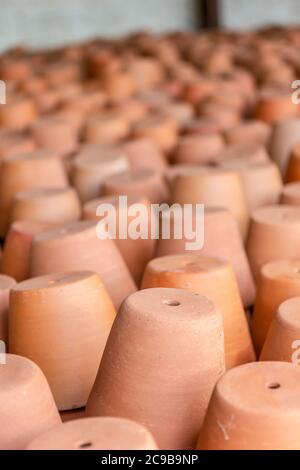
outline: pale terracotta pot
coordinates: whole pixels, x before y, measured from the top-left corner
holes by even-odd
[[[198,112],[199,116],[205,118],[211,119],[215,121],[222,131],[227,131],[225,130],[238,125],[241,121],[241,112],[234,107],[224,106],[224,105],[212,102],[209,102],[204,104],[200,104]]]
[[[122,153],[126,156],[129,162],[130,166],[133,170],[148,169],[159,171],[164,171],[168,165],[165,157],[158,147],[155,142],[150,139],[144,138],[138,138],[127,141],[123,144],[120,149]]]
[[[272,261],[284,259],[296,259],[300,257],[299,237],[300,235],[300,208],[295,206],[283,205],[279,206],[268,206],[257,209],[252,214],[247,245],[247,252],[249,260],[255,279],[259,278],[261,268],[265,264]]]
[[[4,158],[2,162],[0,177],[0,234],[4,235],[8,229],[9,213],[14,196],[19,192],[33,189],[60,188],[68,186],[68,182],[65,170],[62,161],[49,151],[45,150],[39,150],[26,154],[20,154],[13,156]]]
[[[30,61],[25,58],[17,57],[7,57],[1,58],[1,62],[0,69],[1,79],[8,82],[17,82],[30,81],[32,73]]]
[[[102,282],[97,274],[89,271],[79,271],[48,275],[24,281],[11,290],[9,317],[9,344],[10,352],[27,357],[40,366],[48,381],[59,410],[68,410],[85,406],[96,376],[103,352],[115,315],[115,310],[111,300]]]
[[[15,279],[11,277],[1,274],[0,277],[0,341],[3,341],[8,347],[8,320],[9,298],[10,290],[14,287],[16,283]]]
[[[116,416],[136,420],[150,429],[160,449],[186,449],[194,447],[212,390],[217,380],[224,373],[224,348],[221,315],[213,304],[205,298],[180,289],[149,289],[135,293],[126,299],[118,313],[110,335],[92,392],[87,405],[87,414],[91,416]],[[126,399],[120,400],[120,390]]]
[[[238,173],[234,171],[230,171],[206,168],[208,169],[200,170],[192,175],[181,175],[176,178],[172,185],[171,192],[171,199],[172,203],[185,204],[203,204],[208,207],[213,207],[218,206],[228,208],[233,214],[239,225],[243,239],[247,235],[249,216],[246,199],[241,179]]]
[[[255,355],[245,313],[241,299],[236,279],[232,268],[229,262],[220,259],[204,257],[200,255],[190,254],[182,255],[168,256],[154,259],[148,263],[144,275],[142,285],[142,289],[161,287],[166,288],[180,288],[203,295],[210,299],[216,306],[222,314],[224,331],[225,347],[225,361],[226,369],[232,368],[244,363],[255,361]]]
[[[31,244],[34,238],[40,232],[48,230],[51,228],[51,224],[42,223],[30,221],[17,221],[12,224],[7,234],[5,241],[3,253],[1,260],[1,272],[16,279],[18,283],[29,278],[30,274]]]
[[[300,129],[300,119],[285,119],[277,124],[274,128],[271,140],[270,148],[270,152],[273,160],[277,163],[283,175],[284,175],[285,177],[291,154],[294,148],[300,141],[299,137]]]
[[[165,181],[166,180],[171,191],[171,189],[173,184],[177,177],[181,175],[192,175],[197,174],[199,170],[204,169],[200,166],[202,165],[182,164],[175,164],[167,166],[169,167],[164,172]]]
[[[131,196],[133,195],[146,197],[152,204],[158,204],[165,202],[169,199],[169,193],[168,188],[162,174],[159,172],[147,169],[141,169],[139,170],[133,170],[114,175],[107,178],[103,185],[103,194],[107,196],[110,195],[120,195]]]
[[[300,206],[300,182],[295,182],[297,183],[290,183],[284,186],[283,189],[281,199],[281,203],[285,205],[291,205]]]
[[[102,224],[100,228],[106,229],[101,222],[97,223],[93,221],[82,221],[51,230],[41,233],[35,237],[32,247],[31,272],[31,277],[54,273],[59,273],[67,271],[80,270],[89,270],[97,272],[102,280],[110,295],[116,308],[120,306],[124,298],[135,291],[136,287],[131,277],[127,267],[113,240],[108,238],[104,239],[98,239],[98,224]]]
[[[219,381],[214,391],[200,436],[197,447],[198,450],[300,450],[299,439],[300,408],[299,404],[300,382],[300,370],[285,362],[262,362],[243,365],[227,372]]]
[[[73,161],[71,165],[71,182],[77,191],[80,198],[83,203],[98,197],[101,195],[103,183],[109,176],[123,172],[129,169],[129,163],[128,159],[124,153],[116,148],[97,144],[84,146],[82,149]]]
[[[253,304],[255,296],[255,288],[249,264],[239,230],[238,226],[233,216],[228,210],[221,208],[206,208],[204,212],[204,222],[203,227],[198,227],[204,230],[203,235],[203,245],[196,253],[205,256],[224,259],[231,263],[235,272],[241,296],[245,307],[249,307]],[[182,254],[187,252],[187,243],[192,242],[185,235],[179,239],[175,238],[174,222],[178,230],[178,220],[176,216],[174,219],[174,211],[169,211],[171,233],[169,241],[160,237],[157,245],[156,256],[164,256],[174,254]],[[197,218],[194,210],[189,221],[192,226],[194,234],[197,229]],[[186,233],[183,229],[182,234]]]
[[[121,102],[117,103],[112,107],[112,111],[118,115],[122,117],[131,125],[133,125],[144,118],[147,115],[148,109],[147,105],[136,98],[132,98]]]
[[[220,152],[216,159],[216,163],[221,164],[227,163],[229,164],[242,161],[242,162],[257,163],[265,163],[270,161],[270,158],[268,154],[266,149],[261,145],[254,142],[252,143],[248,143],[232,145],[227,146],[224,151]]]
[[[0,440],[0,449],[5,450],[23,450],[30,442],[41,434],[60,424],[61,420],[48,384],[42,372],[38,366],[28,359],[23,357],[7,354],[6,357],[6,364],[1,365],[0,384],[0,393],[1,397],[0,404],[1,421]]]
[[[290,298],[300,296],[300,265],[299,261],[280,261],[269,262],[262,269],[258,284],[257,294],[252,322],[252,333],[253,339],[257,352],[260,353],[264,344],[268,331],[273,320],[281,303]]]
[[[60,425],[32,440],[26,450],[77,450],[81,451],[110,450],[135,450],[158,450],[157,446],[150,432],[143,426],[136,422],[125,419],[109,417],[97,418],[90,418],[80,419],[64,424]]]
[[[20,97],[10,97],[10,95],[7,99],[6,104],[0,107],[0,125],[5,128],[13,130],[20,131],[27,129],[34,121],[37,117],[37,111],[34,102],[30,98]]]
[[[73,123],[62,117],[53,116],[49,117],[44,117],[34,122],[32,129],[32,134],[39,147],[52,149],[62,155],[71,153],[76,150],[78,143],[78,137]]]
[[[83,220],[100,220],[107,216],[108,208],[104,205],[109,204],[113,206],[117,217],[115,242],[136,284],[140,285],[141,279],[145,268],[149,260],[153,258],[157,241],[151,238],[151,210],[150,201],[144,197],[136,196],[129,196],[126,202],[126,206],[121,204],[118,196],[107,196],[90,201],[85,204],[83,208]],[[138,217],[141,225],[146,227],[147,239],[132,239],[131,237],[121,238],[120,233],[120,221],[125,221],[126,225],[129,229],[131,223],[135,221]],[[104,212],[101,215],[97,210],[101,204]],[[143,207],[141,212],[139,208],[141,204]]]
[[[293,149],[290,156],[290,159],[287,166],[286,181],[288,183],[296,182],[300,181],[300,144],[297,144]]]
[[[253,142],[260,144],[264,146],[268,146],[271,137],[272,129],[270,125],[262,121],[256,120],[251,120],[251,121],[243,123],[227,130],[225,134],[226,141],[230,145],[236,145],[253,144]]]
[[[174,157],[174,163],[185,164],[206,164],[213,163],[215,158],[225,147],[224,140],[220,134],[216,133],[213,133],[205,135],[186,136],[179,139],[178,145]]]
[[[269,90],[261,93],[261,95],[256,109],[255,116],[258,119],[270,124],[274,124],[284,119],[296,117],[299,113],[298,107],[293,103],[291,97],[291,92],[288,90],[287,92],[273,91]]]
[[[86,413],[85,408],[79,408],[79,409],[63,411],[60,412],[60,416],[63,423],[76,420],[81,419],[86,417]]]
[[[175,120],[180,127],[184,125],[186,122],[190,122],[190,120],[194,118],[195,112],[193,106],[188,103],[181,101],[173,102],[175,101],[169,103],[165,103],[161,106],[160,111],[163,114]]]
[[[14,197],[11,207],[10,214],[10,223],[20,220],[26,220],[49,223],[52,224],[61,224],[78,221],[81,216],[81,207],[79,199],[76,192],[73,188],[69,187],[67,188],[39,189],[22,192],[18,192]]]
[[[221,132],[221,129],[219,125],[213,119],[205,118],[194,118],[183,125],[181,130],[183,135],[201,135],[212,134]]]
[[[0,158],[6,157],[20,153],[25,153],[33,151],[36,149],[36,145],[32,137],[22,133],[12,131],[8,131],[2,130],[0,133]]]
[[[160,63],[152,57],[135,56],[130,59],[126,65],[126,68],[132,77],[135,83],[138,92],[142,92],[153,89],[161,83],[163,79],[163,70]]]
[[[157,144],[161,151],[168,155],[172,152],[176,145],[178,136],[177,135],[178,131],[178,127],[176,121],[168,116],[166,116],[162,115],[158,115],[150,116],[144,119],[139,122],[134,126],[133,133],[134,137],[145,137],[153,140]]]
[[[79,67],[75,61],[66,61],[59,60],[47,64],[46,68],[43,70],[43,74],[49,86],[56,87],[66,84],[71,83],[80,79],[80,75],[81,75]]]
[[[104,114],[100,114],[90,117],[86,123],[84,135],[85,141],[89,143],[108,144],[113,144],[127,137],[130,131],[130,125],[124,118],[113,112],[109,113],[108,112]]]
[[[136,91],[136,86],[133,77],[129,76],[131,75],[125,71],[117,71],[112,74],[103,77],[101,81],[102,87],[109,99],[113,102],[117,102],[122,101],[131,97],[135,95]]]
[[[57,109],[60,103],[60,97],[59,92],[55,89],[47,89],[35,95],[34,95],[33,99],[36,107],[40,115],[41,114],[45,114],[50,113]]]
[[[203,78],[199,80],[188,85],[185,90],[184,96],[184,100],[192,104],[192,105],[196,105],[203,101],[214,93],[216,89],[217,83],[210,79]]]

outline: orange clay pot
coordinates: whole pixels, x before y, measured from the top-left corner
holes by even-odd
[[[240,144],[229,146],[216,157],[216,163],[221,164],[227,163],[229,164],[237,162],[241,162],[258,163],[265,163],[271,161],[265,147],[255,143],[249,144],[246,143],[242,145]]]
[[[112,108],[113,113],[120,116],[125,120],[131,125],[136,123],[145,117],[148,111],[146,104],[140,101],[136,98],[132,98],[127,100],[116,103]]]
[[[200,436],[197,447],[200,450],[295,450],[300,449],[299,440],[300,408],[299,404],[300,382],[300,369],[296,368],[289,364],[280,362],[261,362],[243,365],[227,372],[219,381],[214,391]]]
[[[0,404],[1,423],[0,438],[0,449],[5,450],[22,450],[34,439],[43,433],[58,425],[61,421],[47,381],[39,367],[31,361],[23,357],[8,354],[6,357],[6,365],[1,365],[0,384],[0,393],[1,397]]]
[[[67,187],[68,188],[52,189],[39,189],[16,193],[11,206],[10,215],[10,223],[19,220],[26,220],[57,224],[61,224],[78,221],[81,216],[81,206],[76,192],[73,188]]]
[[[111,297],[116,308],[120,306],[124,298],[135,291],[136,287],[130,275],[126,265],[113,240],[109,239],[98,239],[96,230],[97,228],[97,223],[93,221],[84,221],[64,226],[64,227],[47,231],[36,236],[32,246],[32,254],[31,275],[32,277],[46,274],[77,270],[89,270],[97,272],[100,276]]]
[[[224,131],[239,124],[241,121],[241,116],[240,112],[234,107],[226,106],[213,102],[209,103],[204,105],[200,105],[199,113],[198,113],[200,117],[214,120],[220,128],[220,129]]]
[[[76,420],[81,419],[86,417],[86,413],[85,408],[80,408],[78,409],[63,411],[60,412],[60,416],[62,420],[63,423]]]
[[[298,106],[293,104],[290,91],[284,92],[277,91],[268,91],[262,92],[256,109],[255,116],[258,119],[270,124],[274,124],[284,119],[296,117],[299,113]]]
[[[194,448],[212,390],[217,380],[224,373],[224,349],[221,316],[214,305],[205,298],[180,289],[149,289],[135,293],[126,299],[118,313],[109,338],[92,392],[87,405],[87,414],[91,416],[115,416],[136,420],[150,429],[160,449],[183,449]],[[120,390],[127,399],[120,401]]]
[[[25,58],[17,57],[6,57],[2,58],[0,68],[0,75],[2,80],[9,82],[17,82],[30,81],[32,73],[31,65],[30,61]]]
[[[300,208],[293,206],[281,205],[283,206],[269,206],[258,209],[252,214],[247,247],[248,258],[255,278],[258,279],[262,266],[267,263],[272,261],[284,259],[297,259],[300,255],[299,239],[300,233]]]
[[[80,79],[80,69],[78,65],[77,65],[75,61],[57,61],[46,65],[45,69],[43,74],[48,84],[54,88],[62,85],[70,83],[75,82]]]
[[[167,167],[167,162],[163,154],[159,149],[155,143],[155,142],[150,139],[144,138],[140,138],[136,139],[133,139],[126,142],[121,146],[121,151],[127,158],[129,162],[131,168],[135,171],[136,170],[147,169],[158,171],[164,171]]]
[[[256,143],[264,146],[268,146],[271,136],[272,129],[270,125],[262,121],[256,120],[251,120],[253,121],[246,122],[234,127],[227,130],[225,134],[226,141],[230,145],[239,145],[250,144]]]
[[[85,146],[82,150],[72,162],[71,171],[71,181],[73,186],[75,187],[82,202],[86,202],[99,196],[102,192],[102,187],[104,182],[109,176],[123,172],[129,169],[129,163],[126,155],[116,148],[96,144]]]
[[[101,114],[90,117],[86,124],[84,136],[86,142],[90,143],[107,144],[111,144],[116,143],[121,140],[127,137],[130,131],[130,126],[128,122],[122,117],[116,113],[112,112],[110,113]]]
[[[33,440],[27,447],[27,450],[108,450],[157,450],[157,446],[151,434],[145,427],[138,423],[126,419],[118,418],[102,417],[104,418],[89,418],[76,420],[56,427]]]
[[[5,275],[0,275],[0,341],[3,341],[8,346],[8,318],[9,298],[10,290],[15,286],[16,282],[13,278]]]
[[[190,164],[208,164],[214,162],[214,158],[224,149],[225,145],[224,141],[220,134],[216,133],[210,133],[212,134],[189,136],[183,137],[179,140],[176,152],[175,151],[174,161],[175,163]]]
[[[37,111],[33,102],[30,98],[16,97],[8,97],[6,104],[0,107],[0,125],[5,128],[18,131],[21,131],[29,127],[37,117]]]
[[[300,265],[299,261],[276,261],[266,264],[262,269],[258,284],[258,288],[252,324],[253,339],[257,352],[260,353],[265,341],[268,331],[273,320],[281,303],[290,298],[300,296]]]
[[[37,151],[26,154],[20,154],[3,159],[0,176],[0,234],[4,235],[8,229],[9,213],[14,196],[19,192],[33,189],[60,188],[68,186],[67,177],[61,160],[57,158],[47,151]]]
[[[287,119],[280,122],[275,126],[272,137],[270,147],[270,151],[272,158],[278,165],[284,177],[286,174],[292,151],[299,142],[300,124],[300,119]],[[297,106],[293,105],[295,106],[297,110]]]
[[[300,146],[298,143],[294,148],[291,154],[289,162],[287,167],[286,182],[289,183],[296,182],[300,181]]]
[[[245,238],[247,233],[249,217],[247,205],[241,178],[237,172],[231,171],[212,169],[206,169],[200,170],[192,175],[181,175],[177,177],[173,183],[171,190],[171,199],[173,203],[186,204],[203,204],[210,207],[217,206],[221,206],[230,210],[235,217],[239,225],[243,238]]]
[[[178,126],[181,126],[193,119],[195,114],[193,107],[189,103],[176,101],[178,102],[163,103],[160,109],[161,113],[173,119],[177,122]]]
[[[38,120],[32,125],[32,134],[39,147],[48,148],[58,152],[61,155],[72,153],[77,147],[77,136],[73,123],[68,120],[61,117],[45,117]]]
[[[177,134],[178,130],[176,121],[172,118],[162,115],[155,115],[144,119],[139,122],[134,126],[133,133],[135,137],[146,137],[153,140],[157,144],[161,151],[168,155],[172,152],[176,145],[177,141]]]
[[[224,330],[225,346],[225,360],[226,370],[241,364],[254,361],[255,357],[254,351],[245,313],[243,307],[234,273],[230,264],[222,259],[203,257],[201,255],[187,254],[185,255],[168,256],[154,259],[148,263],[144,275],[142,285],[143,289],[159,287],[170,288],[179,288],[207,296],[216,306],[222,314]]]
[[[206,208],[204,212],[204,246],[196,253],[205,256],[223,259],[229,261],[232,265],[235,272],[241,296],[245,307],[251,306],[254,302],[255,290],[253,279],[237,223],[232,215],[228,210],[221,208]],[[178,219],[176,215],[175,219],[173,210],[164,216],[170,218],[170,239],[166,240],[160,237],[157,247],[156,256],[164,256],[172,254],[181,254],[187,252],[187,244],[192,241],[184,236],[179,239],[175,238],[174,222],[178,230]],[[197,216],[193,210],[191,225],[195,234],[196,231]],[[184,229],[181,233],[185,234]]]
[[[156,60],[150,57],[133,57],[127,62],[126,68],[132,77],[135,83],[137,90],[141,92],[155,88],[158,84],[162,82],[163,78],[163,70],[161,64]]]
[[[297,183],[290,183],[284,186],[282,192],[281,203],[285,205],[291,205],[300,206],[300,182],[295,182]]]
[[[11,290],[9,318],[9,338],[10,352],[28,357],[41,367],[48,381],[59,410],[65,410],[84,407],[86,403],[96,376],[105,345],[115,316],[115,311],[111,300],[98,275],[90,271],[82,272],[54,274],[24,281]]]
[[[133,170],[108,177],[103,185],[103,195],[124,195],[129,196],[133,195],[146,197],[152,204],[159,204],[167,201],[169,197],[167,185],[161,173],[152,170],[144,169],[139,170]]]
[[[300,298],[296,297],[285,301],[285,302],[280,305],[269,329],[262,351],[260,358],[261,361],[271,361],[288,362],[294,365],[300,365],[300,355],[299,351],[300,345],[300,327],[299,314]]]
[[[0,131],[0,158],[6,157],[20,153],[25,153],[33,151],[37,148],[33,139],[25,134],[11,131],[7,131],[3,130],[4,131]]]
[[[105,93],[112,102],[117,102],[122,101],[133,96],[136,92],[136,88],[135,83],[132,77],[127,72],[119,71],[121,72],[116,72],[107,76],[108,77],[103,77],[101,81],[102,87]]]
[[[29,278],[30,272],[31,245],[35,235],[50,228],[51,224],[28,221],[17,221],[12,224],[8,232],[5,242],[2,259],[1,260],[1,272],[14,278],[19,282]]]
[[[156,241],[151,238],[151,227],[150,225],[151,209],[149,200],[138,196],[129,196],[125,206],[121,204],[118,196],[108,196],[89,201],[83,206],[83,220],[100,220],[108,214],[108,207],[105,211],[105,205],[108,204],[113,206],[116,212],[117,221],[116,228],[116,235],[115,242],[136,284],[140,285],[141,279],[145,268],[149,260],[153,258],[155,249]],[[129,237],[123,238],[120,237],[120,220],[125,221],[127,227],[138,218],[143,220],[141,224],[146,224],[146,230],[148,234],[148,239],[133,239]],[[104,212],[100,214],[96,211],[101,204]],[[145,215],[137,208],[142,204]]]

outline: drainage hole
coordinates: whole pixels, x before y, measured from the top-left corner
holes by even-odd
[[[80,446],[77,446],[81,449],[86,449],[91,447],[92,446],[92,442],[84,442],[78,445]]]
[[[277,390],[282,386],[278,383],[272,383],[270,384],[269,384],[268,388],[271,390]]]
[[[164,301],[164,304],[168,306],[175,307],[180,305],[180,302],[175,300],[166,300],[168,301]]]

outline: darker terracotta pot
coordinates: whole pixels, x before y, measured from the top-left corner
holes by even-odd
[[[281,202],[284,205],[293,205],[297,206],[300,205],[300,182],[295,182],[297,183],[290,183],[284,186],[282,191]]]
[[[255,116],[258,119],[270,124],[274,124],[284,119],[296,117],[299,113],[298,107],[292,102],[291,93],[288,89],[287,93],[278,91],[268,90],[269,91],[262,92],[256,109]]]
[[[0,275],[0,341],[3,341],[8,348],[8,320],[9,298],[10,290],[15,286],[16,282],[14,278],[4,275]]]
[[[0,123],[2,127],[12,130],[21,131],[27,129],[34,121],[37,117],[37,111],[34,102],[29,98],[14,96],[9,96],[5,105],[0,107]]]
[[[279,122],[274,128],[271,140],[270,147],[270,151],[272,158],[278,165],[284,177],[286,173],[292,151],[299,142],[300,123],[300,119],[295,118],[293,119],[286,119]],[[292,104],[297,110],[298,107]]]
[[[300,146],[298,143],[293,149],[290,156],[287,167],[286,180],[287,183],[297,182],[300,181]]]
[[[152,433],[160,449],[180,449],[193,448],[196,440],[213,386],[224,370],[224,358],[222,324],[221,317],[213,304],[205,298],[179,289],[146,289],[127,298],[119,312],[110,335],[87,408],[88,415],[109,416],[120,416],[136,420],[147,426]],[[119,389],[127,397],[125,401],[120,399]]]

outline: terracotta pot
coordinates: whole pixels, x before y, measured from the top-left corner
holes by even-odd
[[[273,320],[281,303],[290,298],[300,296],[300,276],[299,278],[300,265],[299,261],[276,261],[266,264],[262,269],[258,284],[258,288],[257,295],[252,323],[252,327],[253,339],[257,352],[260,353],[266,338],[268,331]]]
[[[125,120],[131,125],[133,125],[145,117],[148,111],[146,104],[140,101],[136,98],[131,98],[120,102],[116,104],[112,107],[112,111],[116,114],[120,116]]]
[[[136,86],[134,81],[130,74],[121,70],[120,72],[115,72],[106,76],[102,78],[101,82],[103,89],[108,97],[112,102],[118,102],[124,100],[133,96],[136,92]]]
[[[278,165],[281,171],[284,176],[286,175],[287,168],[290,159],[291,153],[295,146],[299,143],[300,123],[300,119],[288,119],[280,122],[275,126],[272,137],[270,146],[270,150],[272,158]]]
[[[77,191],[82,202],[86,202],[99,196],[103,191],[102,187],[104,182],[109,176],[123,172],[129,169],[129,163],[127,157],[122,152],[115,148],[102,145],[97,144],[93,145],[88,145],[83,147],[82,150],[73,161],[71,167],[71,182]]]
[[[72,188],[63,188],[57,189],[39,189],[16,193],[11,206],[10,215],[10,221],[25,220],[57,224],[61,224],[78,221],[81,216],[81,206],[76,191]]]
[[[71,153],[77,149],[77,136],[73,123],[68,120],[61,117],[45,117],[38,120],[32,125],[32,134],[39,147],[48,148],[57,151],[62,155]]]
[[[184,204],[203,204],[210,207],[221,206],[230,210],[235,217],[239,225],[243,239],[247,234],[249,217],[247,205],[241,178],[237,172],[207,168],[207,169],[200,170],[192,175],[180,175],[173,183],[171,193],[171,199],[173,203]]]
[[[164,103],[160,108],[160,112],[169,117],[173,119],[177,122],[178,126],[181,126],[193,119],[195,114],[193,107],[188,103],[181,101],[182,102],[177,101],[177,102]]]
[[[25,153],[35,151],[36,147],[34,140],[29,136],[25,134],[11,131],[6,131],[2,130],[4,131],[0,131],[0,158],[6,157],[20,153]]]
[[[287,166],[286,181],[288,183],[296,182],[300,181],[300,146],[298,143],[293,149],[290,156],[290,159]]]
[[[63,423],[76,420],[81,419],[86,417],[86,413],[85,408],[79,408],[79,409],[63,411],[60,412],[60,416],[62,420]]]
[[[118,418],[102,417],[104,418],[91,418],[81,419],[58,426],[36,438],[27,446],[27,450],[105,450],[157,450],[157,446],[151,434],[145,427],[138,423],[126,419]]]
[[[33,101],[29,98],[17,97],[9,97],[5,105],[0,107],[0,125],[5,128],[13,130],[21,131],[29,127],[37,117],[37,111]]]
[[[239,291],[233,270],[229,262],[220,259],[204,257],[200,255],[187,254],[185,255],[168,256],[154,259],[148,263],[144,275],[142,285],[143,289],[159,287],[170,288],[179,288],[207,296],[216,306],[222,314],[224,330],[225,346],[225,360],[226,370],[244,363],[255,361],[255,356],[246,317],[241,300]]]
[[[0,176],[0,234],[4,235],[8,229],[9,213],[14,196],[19,192],[34,189],[45,188],[62,188],[68,186],[68,182],[64,167],[60,159],[54,156],[50,151],[41,150],[25,154],[20,154],[3,159]]]
[[[214,162],[214,158],[224,149],[225,145],[224,141],[220,134],[216,133],[217,134],[211,133],[212,134],[189,136],[183,137],[179,140],[176,152],[174,158],[175,163],[190,164],[208,164]]]
[[[129,196],[133,195],[146,197],[152,204],[159,204],[168,200],[169,196],[167,186],[163,177],[160,173],[152,170],[144,169],[139,170],[133,170],[108,177],[103,185],[103,195],[124,195]]]
[[[59,410],[65,410],[84,407],[86,403],[97,373],[103,352],[115,315],[115,311],[111,300],[98,275],[91,272],[82,272],[54,274],[24,281],[12,289],[10,300],[9,323],[9,336],[10,352],[30,358],[41,367],[48,381]]]
[[[260,208],[253,212],[252,216],[247,244],[247,251],[250,264],[255,278],[258,279],[262,266],[267,263],[272,261],[284,259],[297,259],[300,255],[299,239],[300,233],[300,208],[293,206],[280,205],[282,206],[269,206]]]
[[[298,107],[292,102],[291,96],[291,92],[288,90],[287,92],[273,91],[268,91],[262,92],[256,109],[255,116],[258,119],[270,124],[274,124],[284,119],[296,117],[299,113]]]
[[[101,114],[90,117],[86,124],[84,135],[85,141],[90,143],[107,144],[112,144],[117,142],[127,137],[130,131],[130,127],[128,122],[123,118],[116,113],[109,113]]]
[[[219,125],[213,119],[203,118],[194,118],[183,125],[181,130],[184,136],[185,135],[201,135],[212,134],[221,132],[221,129]]]
[[[125,263],[112,239],[99,239],[97,236],[97,223],[92,221],[85,221],[63,226],[64,227],[47,231],[36,236],[33,243],[32,252],[31,277],[38,276],[46,274],[77,270],[89,270],[97,272],[100,276],[111,297],[116,308],[121,304],[124,298],[135,291],[136,287],[130,275]]]
[[[56,61],[47,65],[44,71],[44,75],[49,85],[53,87],[62,86],[60,85],[71,83],[80,79],[80,69],[75,61]]]
[[[136,420],[149,428],[161,449],[185,449],[194,447],[213,387],[224,371],[224,349],[221,316],[215,306],[205,298],[180,289],[148,289],[136,293],[126,299],[118,313],[109,338],[92,392],[87,405],[87,414],[91,416],[117,416]],[[120,390],[127,399],[120,401]]]
[[[238,160],[224,162],[221,166],[221,168],[238,171],[242,181],[248,207],[251,213],[256,209],[263,206],[275,204],[279,202],[283,186],[282,178],[279,170],[276,164],[271,162],[267,162],[253,163],[248,161]]]
[[[164,171],[167,167],[167,162],[163,154],[159,149],[155,143],[155,142],[150,139],[144,138],[140,138],[126,141],[121,147],[121,151],[127,158],[129,162],[130,166],[133,170],[148,169],[158,171]]]
[[[117,221],[116,228],[116,235],[115,242],[136,284],[140,285],[141,279],[145,268],[149,260],[153,258],[156,244],[156,240],[151,238],[151,207],[148,199],[138,196],[129,196],[125,206],[121,203],[118,196],[107,196],[90,201],[85,204],[83,210],[83,220],[102,220],[107,214],[109,209],[104,206],[108,204],[112,205],[116,212]],[[120,223],[125,221],[127,227],[137,219],[138,216],[141,225],[146,227],[147,238],[143,238],[133,239],[127,236],[122,239]],[[101,204],[104,212],[100,215],[97,209]],[[139,205],[142,205],[144,213],[139,210]]]
[[[13,278],[5,275],[0,275],[0,341],[3,341],[8,346],[8,320],[9,298],[10,290],[15,286],[16,282]]]
[[[138,56],[130,59],[126,66],[126,68],[132,77],[135,83],[137,90],[141,92],[155,88],[163,79],[163,71],[160,63],[153,58],[149,57],[138,57]]]
[[[201,165],[183,164],[175,164],[167,166],[169,167],[164,172],[165,181],[166,180],[171,191],[172,186],[178,177],[178,176],[185,175],[192,175],[196,174],[202,169]]]
[[[60,97],[59,92],[55,89],[47,89],[37,94],[33,97],[34,102],[39,114],[44,114],[52,112],[59,106],[60,102]]]
[[[138,138],[141,137],[145,137],[153,140],[157,144],[161,151],[168,155],[175,148],[177,141],[177,134],[178,130],[176,121],[174,119],[164,115],[158,116],[154,115],[142,120],[135,125],[133,131],[134,136]]]
[[[217,103],[211,102],[212,103],[200,104],[199,108],[198,113],[200,117],[205,118],[211,119],[215,121],[222,131],[224,131],[239,124],[241,121],[241,115],[239,111],[234,107],[225,106]]]
[[[220,152],[216,159],[216,163],[221,164],[227,163],[229,164],[242,161],[252,163],[265,163],[271,161],[265,147],[255,143],[246,144],[246,143],[242,145],[240,144],[228,146],[224,151]]]
[[[244,122],[238,126],[228,129],[225,134],[225,138],[229,145],[237,145],[250,144],[256,143],[264,146],[268,146],[271,136],[272,129],[270,125],[262,121],[257,120],[253,120],[248,122]]]
[[[0,384],[0,390],[1,400],[0,411],[2,418],[2,424],[0,434],[0,449],[5,450],[23,450],[30,442],[41,434],[58,425],[61,421],[47,381],[39,367],[31,361],[23,357],[7,354],[6,357],[6,365],[1,365]]]
[[[291,205],[300,206],[300,181],[299,183],[295,182],[297,183],[290,183],[284,186],[282,192],[281,203],[285,205]]]
[[[34,236],[43,231],[50,230],[51,224],[28,221],[17,221],[12,224],[8,232],[5,242],[2,259],[1,260],[1,272],[14,278],[19,282],[29,278],[30,276],[30,269],[31,247]]]
[[[216,82],[210,79],[205,79],[203,78],[196,82],[189,84],[186,88],[184,96],[185,101],[195,105],[203,101],[214,93],[216,89]]]
[[[261,361],[271,361],[288,362],[294,365],[299,365],[300,330],[299,313],[300,298],[296,297],[286,301],[280,305],[269,329],[262,351],[260,358]]]
[[[6,57],[1,59],[0,71],[1,79],[8,82],[19,82],[28,81],[31,79],[32,71],[30,61],[25,58],[18,57]]]
[[[255,294],[255,289],[253,280],[248,261],[237,223],[232,215],[228,210],[221,208],[206,208],[204,212],[203,235],[203,245],[197,253],[205,256],[224,259],[230,262],[234,269],[237,279],[242,299],[245,307],[253,305]],[[167,240],[160,237],[157,247],[156,256],[164,256],[172,254],[180,254],[188,252],[187,245],[191,240],[185,236],[185,230],[182,230],[183,236],[179,239],[175,237],[176,232],[174,227],[178,228],[179,221],[176,215],[176,211],[173,210],[169,212],[170,222],[170,239]],[[192,226],[193,233],[196,233],[198,223],[195,211],[194,210],[188,223]],[[169,216],[166,213],[165,217]]]
[[[300,391],[300,370],[287,363],[277,362],[262,362],[243,365],[228,372],[220,379],[214,391],[196,449],[205,450],[295,450],[299,449],[299,434],[300,412],[298,396]]]

